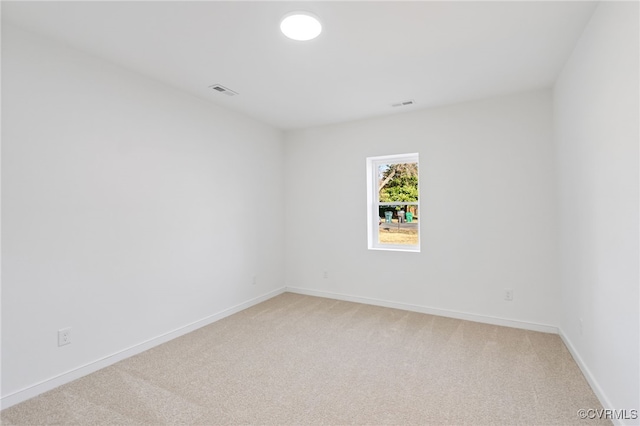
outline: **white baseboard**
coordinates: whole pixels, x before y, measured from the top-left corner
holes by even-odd
[[[217,321],[286,292],[386,307],[489,324],[542,332],[558,334],[566,346],[601,403],[603,407],[613,409],[612,405],[569,339],[558,327],[547,325],[441,309],[357,296],[293,287],[283,287],[249,300],[197,321],[82,366],[0,398],[0,409],[4,409],[29,399],[118,362]],[[623,425],[622,421],[614,419],[614,424]]]
[[[576,363],[582,372],[593,391],[600,402],[605,409],[615,409],[609,400],[590,370],[587,366],[570,340],[560,328],[558,334],[571,354]],[[609,419],[616,425],[624,425],[621,419]],[[584,408],[590,408],[589,406]]]
[[[186,334],[274,297],[285,292],[285,286],[226,309],[217,313],[164,334],[140,343],[59,375],[0,398],[0,409],[4,409],[29,399],[60,386],[109,366],[115,363],[145,351],[166,342]]]
[[[434,308],[416,305],[350,295],[293,287],[286,287],[287,292],[347,301],[410,311],[476,322],[509,327],[547,333],[558,334],[558,328],[554,326],[542,324],[520,321],[488,316]]]
[[[292,287],[286,287],[286,292],[366,304],[399,309],[403,310],[471,321],[535,331],[558,334],[581,370],[587,381],[602,405],[606,409],[615,409],[593,375],[580,356],[568,337],[564,334],[560,328],[554,326],[506,319],[487,316],[433,308],[396,302],[329,292]],[[626,424],[620,419],[610,419],[614,424],[622,426]]]

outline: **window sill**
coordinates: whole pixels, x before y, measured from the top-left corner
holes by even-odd
[[[410,252],[419,253],[420,251],[420,247],[410,246],[406,247],[400,246],[386,246],[382,247],[368,247],[369,250],[382,251],[389,251]]]

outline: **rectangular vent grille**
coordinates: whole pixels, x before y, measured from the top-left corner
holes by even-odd
[[[392,107],[396,107],[407,106],[415,104],[415,101],[413,100],[409,100],[401,102],[393,104],[392,103]]]
[[[219,84],[216,84],[209,87],[216,91],[220,93],[222,93],[228,96],[233,96],[238,95],[238,93]]]

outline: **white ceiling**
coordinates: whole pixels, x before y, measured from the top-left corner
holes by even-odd
[[[246,2],[242,1],[158,2],[2,2],[2,20],[48,36],[141,73],[202,98],[283,129],[315,126],[547,87],[552,85],[596,6],[594,2],[359,2]],[[296,42],[283,37],[278,28],[281,17],[292,10],[309,10],[322,18],[323,34],[311,42]],[[240,93],[233,98],[208,88],[216,82]],[[391,104],[409,99],[416,100],[413,106],[392,108]]]

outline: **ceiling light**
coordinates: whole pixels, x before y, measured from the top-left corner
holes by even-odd
[[[285,15],[280,24],[280,28],[285,36],[291,39],[299,41],[307,41],[315,38],[322,32],[322,26],[318,18],[314,15],[308,12],[294,12]]]

